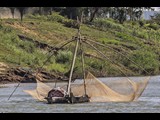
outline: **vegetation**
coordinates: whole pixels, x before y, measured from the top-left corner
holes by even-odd
[[[83,14],[86,21],[92,22],[95,18],[106,18],[107,16],[118,21],[120,22],[118,23],[124,24],[122,23],[128,19],[132,21],[139,20],[140,20],[141,16],[143,12],[143,10],[155,10],[151,7],[37,7],[39,8],[38,11],[35,12],[35,14],[44,15],[51,15],[53,11],[58,12],[60,12],[61,15],[66,16],[70,19],[72,19],[76,20],[78,15],[79,18],[83,12]],[[26,10],[31,7],[9,7],[14,19],[14,10],[16,9],[20,12],[21,20],[22,21],[24,15]]]
[[[98,76],[125,76],[119,69],[121,69],[125,74],[130,75],[154,75],[159,74],[160,70],[160,51],[159,47],[160,43],[160,27],[158,23],[154,23],[147,21],[143,20],[139,21],[124,21],[123,24],[116,20],[111,18],[100,18],[96,19],[93,19],[92,22],[87,22],[81,26],[81,31],[82,35],[88,38],[101,43],[107,47],[105,48],[101,47],[94,44],[94,46],[103,52],[110,60],[101,60],[102,57],[87,45],[84,46],[85,52],[85,65],[86,69],[92,71]],[[72,20],[60,15],[62,13],[52,12],[52,14],[46,15],[26,15],[21,23],[18,19],[7,19],[0,21],[0,61],[10,64],[14,66],[29,67],[36,69],[42,66],[45,61],[52,55],[52,51],[38,47],[37,47],[35,43],[31,41],[23,40],[17,36],[21,34],[40,42],[45,43],[54,47],[58,47],[64,44],[66,41],[71,39],[77,32],[76,27],[76,23]],[[64,74],[69,70],[72,59],[73,54],[72,53],[74,49],[74,44],[70,43],[68,46],[64,47],[64,49],[53,54],[44,67],[47,71],[58,72]],[[81,59],[78,55],[78,61],[76,61],[76,66],[77,68],[75,73],[80,77],[81,73]],[[137,65],[136,65],[126,58],[133,60]],[[142,66],[147,73],[139,67],[137,66]],[[120,52],[120,54],[116,53]]]

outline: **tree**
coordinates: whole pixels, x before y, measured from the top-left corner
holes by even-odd
[[[122,24],[123,24],[123,23],[127,18],[127,10],[126,12],[127,8],[128,7],[111,7],[107,9],[109,10],[108,11],[109,13],[111,18],[117,20]]]
[[[12,14],[12,18],[14,18],[14,12],[16,7],[9,7],[9,9],[10,9]]]
[[[126,7],[117,7],[117,12],[118,14],[117,13],[115,17],[122,25],[123,23],[127,18],[127,14]]]
[[[65,9],[67,8],[65,7],[52,7],[53,9],[53,11],[57,12],[61,12],[60,13]]]
[[[76,20],[78,15],[78,17],[80,17],[83,11],[83,7],[67,7],[64,9],[63,10],[61,13],[63,16],[66,16],[70,19],[75,19]]]
[[[93,7],[91,10],[91,16],[89,21],[92,22],[94,20],[95,16],[98,12],[101,7]]]
[[[16,7],[20,13],[21,21],[23,20],[23,16],[25,12],[25,10],[29,7]]]
[[[109,12],[111,18],[112,18],[119,21],[121,24],[128,19],[132,21],[135,20],[140,20],[141,16],[142,16],[143,12],[145,9],[150,10],[154,10],[150,7],[108,7],[107,11]]]
[[[44,13],[48,15],[49,13],[51,16],[53,9],[53,7],[43,7],[43,9]]]
[[[131,21],[136,20],[140,20],[140,19],[142,15],[144,10],[155,10],[151,7],[128,7],[127,9],[127,13],[129,16]]]
[[[152,16],[152,21],[153,21],[160,25],[160,13],[155,13],[153,17]]]
[[[39,7],[39,15],[42,15],[43,13],[43,7]]]

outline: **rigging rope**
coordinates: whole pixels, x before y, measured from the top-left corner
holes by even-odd
[[[110,49],[119,54],[120,54],[129,60],[133,63],[138,67],[140,68],[148,74],[149,74],[144,68],[136,63],[128,57],[122,53],[118,51],[117,51],[109,46],[108,45],[104,45],[100,43],[96,42],[92,40],[90,40],[86,39],[89,41],[96,44],[106,48],[106,47]]]
[[[45,60],[39,70],[36,72],[35,77],[37,77],[38,73],[41,72],[41,71],[44,66],[54,54],[54,51],[51,51],[48,53],[52,52],[52,54],[46,59],[48,60]],[[8,100],[9,100],[17,89],[20,85],[22,81],[21,80],[12,92],[8,98]],[[66,43],[59,47],[57,51],[61,49],[65,46],[74,41],[74,39],[71,40],[66,42]],[[25,77],[29,72],[30,71],[26,72],[24,76],[21,77]],[[47,53],[46,52],[46,54],[47,54]],[[39,94],[38,93],[38,95],[39,95]]]
[[[121,72],[123,74],[129,79],[128,77],[121,69],[117,64],[116,62],[111,60],[105,55],[94,46],[90,43],[86,41],[84,41],[84,42],[94,49],[105,58],[111,62],[111,63],[116,65],[116,66]]]

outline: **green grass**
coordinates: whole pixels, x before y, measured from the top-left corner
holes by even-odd
[[[121,44],[121,42],[117,40],[113,39],[105,38],[100,38],[99,41],[100,42],[104,44],[112,44],[117,45]]]
[[[154,52],[147,50],[149,51],[145,50],[146,51],[141,50],[143,51],[134,51],[130,56],[131,59],[132,57],[132,60],[136,62],[136,63],[144,68],[145,68],[145,70],[149,73],[154,74],[158,71],[160,64],[158,58],[158,57]],[[128,61],[130,63],[127,63],[129,67],[140,72],[141,75],[143,72],[145,72],[134,64]]]
[[[141,75],[146,73],[142,70],[131,62],[125,56],[131,59],[144,68],[150,74],[154,75],[159,74],[160,70],[160,66],[159,62],[160,56],[159,48],[160,44],[160,31],[157,24],[152,25],[149,23],[143,21],[143,24],[138,22],[130,22],[128,21],[123,24],[119,24],[119,23],[112,19],[98,19],[89,24],[82,24],[81,28],[81,32],[83,36],[111,47],[125,55],[116,54],[113,50],[94,45],[99,49],[112,61],[116,61],[124,72],[129,75]],[[21,34],[44,43],[46,43],[55,47],[61,46],[64,43],[72,38],[77,32],[76,28],[66,27],[66,22],[73,21],[61,16],[57,13],[53,13],[52,15],[45,16],[33,15],[29,15],[25,17],[23,22],[20,22],[20,20],[14,19],[8,19],[0,21],[0,61],[3,61],[8,64],[24,66],[35,68],[43,66],[44,61],[52,54],[49,51],[37,48],[34,43],[27,41],[23,41],[19,39],[18,34]],[[68,71],[70,67],[72,59],[72,53],[74,49],[74,43],[72,43],[63,49],[65,50],[53,55],[44,67],[46,70],[64,73]],[[95,73],[95,75],[106,76],[124,76],[118,69],[115,65],[108,61],[103,61],[92,58],[85,57],[85,65],[86,69],[91,71]],[[76,62],[77,69],[76,74],[80,76],[81,74],[81,60],[79,55]],[[85,52],[101,57],[95,50],[90,49],[88,45],[84,45]],[[145,44],[145,42],[155,43],[153,45]]]

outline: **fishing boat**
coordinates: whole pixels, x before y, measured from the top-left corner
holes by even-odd
[[[81,38],[80,30],[80,26],[78,29],[78,33],[77,36],[73,36],[72,38],[76,43],[73,57],[71,66],[69,78],[67,87],[67,91],[66,91],[63,89],[59,87],[57,88],[55,88],[49,91],[47,97],[44,98],[48,101],[49,104],[56,103],[80,103],[89,102],[89,97],[86,93],[85,78],[84,61],[83,48],[82,43],[84,39]],[[71,83],[73,72],[74,67],[75,65],[76,57],[78,49],[78,46],[80,46],[81,59],[82,63],[83,78],[84,82],[84,91],[85,91],[83,95],[79,96],[75,96],[73,92],[71,90]],[[80,23],[77,18],[78,23],[80,24]]]
[[[67,90],[64,89],[59,87],[58,88],[54,88],[48,92],[47,97],[45,97],[45,98],[49,104],[60,103],[72,103],[70,104],[77,103],[81,103],[95,101],[123,101],[123,102],[136,100],[142,93],[144,90],[148,82],[149,78],[149,77],[142,81],[138,83],[135,82],[130,80],[127,76],[127,79],[120,82],[125,85],[122,86],[128,88],[128,90],[123,90],[124,91],[123,94],[110,88],[110,87],[103,83],[95,77],[90,73],[89,72],[86,76],[86,72],[84,64],[84,46],[82,45],[86,44],[93,49],[99,54],[106,60],[110,60],[110,62],[112,62],[106,55],[93,45],[93,43],[102,47],[106,47],[106,46],[100,43],[96,42],[92,40],[87,39],[87,38],[82,36],[80,32],[80,28],[78,28],[78,32],[77,36],[73,36],[72,38],[75,43],[75,47],[72,61],[69,78],[67,86]],[[75,62],[77,57],[78,47],[80,47],[81,61],[83,76],[83,83],[74,87],[71,86],[73,86],[71,83],[73,74],[73,70],[75,65]],[[130,88],[131,90],[131,91],[128,95],[126,91],[129,91]],[[119,70],[123,73],[123,72],[120,68]]]

